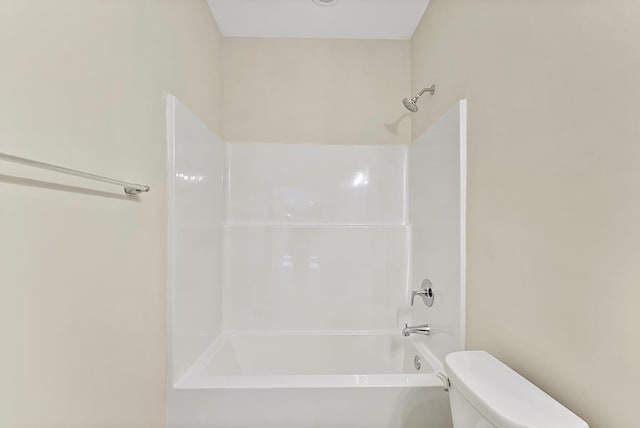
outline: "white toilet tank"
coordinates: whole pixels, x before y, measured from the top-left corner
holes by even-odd
[[[445,360],[445,370],[451,383],[450,396],[451,408],[454,428],[588,428],[587,424],[581,419],[523,377],[485,351],[467,351],[448,354]]]

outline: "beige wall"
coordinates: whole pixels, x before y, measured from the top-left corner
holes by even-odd
[[[135,202],[101,193],[48,185],[19,178],[41,177],[37,172],[3,165],[0,177],[0,427],[159,426],[164,422],[165,341],[165,143],[164,92],[173,92],[216,131],[222,133],[221,38],[204,1],[196,0],[34,0],[0,2],[0,50],[2,54],[0,150],[152,185],[153,191]],[[438,95],[425,98],[412,126],[416,137],[459,98],[469,98],[469,243],[468,346],[491,351],[581,414],[594,428],[635,426],[633,386],[640,384],[640,316],[638,311],[640,266],[639,190],[640,130],[637,102],[640,97],[640,5],[635,1],[433,0],[411,45],[413,90],[437,82]],[[227,139],[234,141],[349,143],[408,143],[411,132],[399,100],[409,92],[409,42],[229,39],[226,43],[224,126]],[[116,192],[112,187],[43,174],[44,181]]]
[[[411,131],[410,120],[400,101],[409,93],[410,45],[408,41],[321,40],[303,39],[253,39],[231,38],[225,40],[224,85],[225,89],[224,122],[225,139],[230,142],[264,142],[350,144],[409,144]]]
[[[638,426],[636,398],[640,377],[640,288],[637,283],[640,277],[640,107],[640,3],[633,1],[433,0],[412,42],[412,82],[414,91],[435,81],[438,85],[438,95],[423,100],[422,109],[414,118],[413,131],[416,137],[459,98],[469,99],[468,329],[468,348],[489,350],[538,384],[588,421],[592,428],[634,428]]]
[[[0,404],[0,427],[160,427],[165,421],[165,178],[166,145],[164,92],[170,91],[180,98],[215,130],[221,132],[222,110],[221,57],[223,42],[204,0],[147,0],[123,1],[92,0],[0,1],[0,50],[2,57],[0,88],[0,151],[57,163],[121,179],[132,179],[152,186],[152,191],[136,200],[121,198],[118,188],[1,164],[0,177]],[[19,177],[113,192],[116,196],[30,182]]]

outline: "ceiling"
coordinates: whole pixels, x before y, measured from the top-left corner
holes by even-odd
[[[208,4],[214,15],[224,37],[299,38],[358,39],[382,39],[403,40],[411,38],[430,0],[336,0],[331,7],[319,7],[310,0],[208,0]]]

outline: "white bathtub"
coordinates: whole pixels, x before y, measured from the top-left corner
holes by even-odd
[[[271,334],[232,334],[221,337],[169,391],[176,402],[181,425],[171,423],[173,415],[169,414],[169,426],[184,426],[185,415],[189,415],[188,427],[253,428],[350,428],[354,427],[381,428],[451,428],[448,397],[436,372],[441,370],[440,364],[423,344],[413,338],[405,338],[397,334]],[[418,356],[422,367],[416,371],[414,360]]]

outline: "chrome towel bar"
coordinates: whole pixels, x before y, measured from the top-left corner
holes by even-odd
[[[0,152],[0,160],[6,161],[55,172],[79,177],[91,180],[103,182],[123,187],[125,194],[130,196],[150,191],[150,187],[145,185],[136,184],[97,175],[80,171],[46,163],[19,157],[6,154]]]

